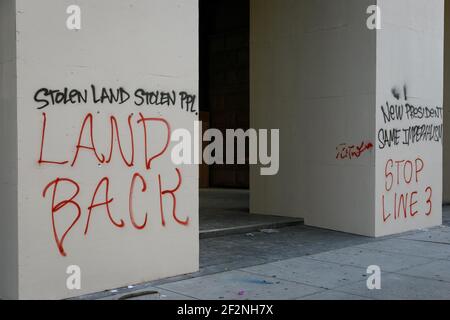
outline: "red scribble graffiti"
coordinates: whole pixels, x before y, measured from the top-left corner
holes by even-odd
[[[360,158],[364,153],[369,151],[373,149],[374,145],[371,143],[362,142],[360,145],[349,145],[345,143],[340,144],[336,149],[337,154],[336,157],[337,160],[351,160],[356,158]]]

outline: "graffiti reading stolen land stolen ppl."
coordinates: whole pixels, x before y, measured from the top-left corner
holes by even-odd
[[[98,88],[92,84],[89,89],[71,89],[66,87],[62,89],[41,88],[35,92],[34,99],[37,105],[36,107],[39,111],[57,105],[109,104],[111,105],[115,104],[122,105],[132,100],[135,106],[170,107],[174,107],[179,106],[180,109],[191,113],[198,114],[196,107],[197,98],[195,94],[191,94],[185,91],[176,91],[148,90],[140,88],[130,92],[122,87],[118,88]]]

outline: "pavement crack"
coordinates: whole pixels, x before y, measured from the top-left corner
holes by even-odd
[[[410,241],[418,242],[423,243],[430,243],[444,245],[450,246],[450,243],[442,242],[438,241],[426,240],[414,239],[406,238],[402,238],[400,237],[399,239]]]

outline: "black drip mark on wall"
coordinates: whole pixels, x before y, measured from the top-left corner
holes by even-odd
[[[394,97],[396,100],[400,100],[400,94],[397,87],[393,87],[395,88],[392,88],[391,92]]]
[[[401,95],[403,92],[403,97],[406,102],[408,99],[408,90],[406,84],[403,87],[403,91],[401,94],[401,90],[397,87],[393,87],[391,90],[391,92],[393,96],[396,100],[400,100],[401,99]]]

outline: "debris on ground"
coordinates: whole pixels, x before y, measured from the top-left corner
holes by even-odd
[[[133,300],[147,296],[155,296],[158,298],[160,298],[160,293],[157,291],[141,291],[143,292],[138,292],[127,294],[119,298],[118,300]]]
[[[263,229],[259,231],[263,233],[270,234],[279,233],[279,230],[273,229]]]

